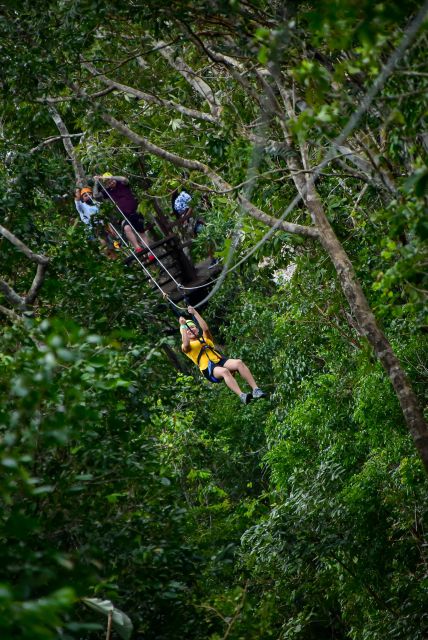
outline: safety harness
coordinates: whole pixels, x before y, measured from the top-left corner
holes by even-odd
[[[198,338],[199,342],[201,343],[202,347],[198,355],[197,362],[198,368],[202,355],[205,353],[208,359],[208,377],[210,381],[214,383],[219,383],[223,380],[215,377],[213,373],[215,366],[219,366],[219,362],[213,362],[210,357],[209,350],[213,354],[223,360],[225,356],[209,345],[206,342],[203,338]]]
[[[205,340],[202,338],[198,338],[198,341],[203,345],[198,355],[197,362],[198,366],[199,366],[201,358],[204,353],[207,355],[208,360],[214,364],[218,364],[212,361],[209,355],[208,351],[210,351],[216,356],[220,358],[224,358],[224,355],[215,350],[214,348],[207,344]]]
[[[203,354],[206,354],[208,361],[208,378],[211,382],[216,383],[222,382],[222,380],[215,377],[213,373],[214,368],[220,363],[213,361],[210,357],[210,353],[217,357],[221,359],[225,359],[225,355],[220,352],[212,347],[206,342],[204,338],[198,337],[198,341],[200,342],[201,346],[197,359],[198,368]],[[184,323],[190,330],[192,326],[196,326],[193,321],[189,320]]]

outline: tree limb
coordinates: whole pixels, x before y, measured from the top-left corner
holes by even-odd
[[[82,137],[80,136],[84,135],[82,131],[81,133],[71,134],[65,136],[63,135],[56,136],[52,136],[46,139],[30,150],[29,153],[34,153],[41,149],[41,148],[59,140],[63,140],[65,138],[78,137]]]
[[[0,225],[0,234],[9,241],[28,258],[37,265],[36,273],[31,286],[25,297],[19,296],[4,280],[0,280],[0,289],[10,303],[21,311],[26,311],[29,305],[33,304],[43,283],[49,262],[49,258],[40,254],[35,253],[28,248],[25,244],[6,228]],[[11,314],[6,314],[11,318]]]
[[[44,104],[56,104],[60,103],[69,102],[76,99],[95,99],[106,95],[114,91],[114,87],[109,87],[99,91],[92,94],[88,94],[84,96],[75,94],[68,96],[59,97],[55,97],[37,98],[35,101]],[[72,137],[74,135],[82,135],[80,134],[72,134],[68,137]]]
[[[198,110],[188,108],[171,100],[163,99],[153,95],[115,81],[100,73],[90,62],[82,62],[83,66],[95,77],[101,82],[108,85],[111,89],[125,92],[147,102],[171,109],[189,117],[206,121],[212,124],[218,123],[218,119],[212,115]]]
[[[25,303],[29,305],[33,304],[44,281],[45,276],[47,268],[47,264],[38,264],[35,277],[34,278],[30,289],[25,297]]]
[[[190,40],[202,51],[204,52],[211,61],[226,67],[231,75],[246,91],[257,103],[260,103],[260,96],[248,80],[242,75],[247,72],[246,68],[243,65],[232,58],[224,55],[215,51],[208,46],[186,25],[184,26],[189,35]]]
[[[14,322],[21,321],[22,321],[22,319],[16,312],[1,305],[0,306],[0,312],[2,313]]]
[[[28,248],[25,244],[6,228],[0,225],[0,233],[23,253],[32,261],[37,263],[41,265],[47,265],[49,262],[49,258],[45,256],[35,253]]]
[[[84,169],[77,157],[72,144],[68,130],[59,113],[55,107],[50,103],[48,108],[51,116],[55,123],[63,139],[64,147],[72,163],[76,179],[77,186],[82,187],[87,182]]]
[[[378,165],[375,159],[371,158],[371,162],[366,160],[355,151],[344,145],[339,145],[335,147],[342,155],[344,159],[349,161],[367,176],[368,181],[375,184],[379,189],[386,190],[395,195],[398,191],[390,178]]]
[[[174,57],[174,50],[163,41],[159,41],[155,44],[159,46],[158,52],[167,60],[171,67],[180,73],[195,91],[207,101],[212,115],[217,119],[220,115],[221,109],[210,86],[201,78],[195,72],[181,57]]]
[[[21,311],[25,311],[27,307],[24,299],[20,296],[8,285],[6,281],[0,279],[0,290],[11,304],[16,307]]]
[[[130,129],[124,124],[109,114],[103,113],[102,118],[130,140],[144,148],[144,150],[158,157],[175,165],[191,170],[199,171],[204,174],[220,189],[225,192],[231,190],[232,186],[224,180],[213,170],[202,162],[185,158],[159,147]],[[317,237],[317,231],[314,227],[296,224],[284,221],[279,224],[277,219],[263,212],[254,205],[243,196],[239,195],[238,200],[246,211],[254,218],[267,225],[272,227],[277,225],[280,230],[306,237]]]

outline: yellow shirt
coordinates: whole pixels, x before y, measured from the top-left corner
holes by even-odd
[[[201,371],[208,368],[209,360],[216,363],[221,360],[221,356],[209,349],[202,353],[200,360],[198,365],[198,359],[200,351],[202,350],[205,344],[214,349],[214,344],[212,340],[208,339],[204,339],[203,344],[197,339],[190,341],[190,350],[184,353],[198,366]]]

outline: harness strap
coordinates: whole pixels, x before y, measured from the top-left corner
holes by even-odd
[[[198,339],[202,346],[197,359],[197,365],[199,366],[201,358],[204,353],[206,354],[209,361],[213,362],[209,356],[208,350],[209,351],[210,350],[214,355],[220,358],[224,355],[218,352],[213,348],[209,345],[206,342],[203,338],[198,338]]]

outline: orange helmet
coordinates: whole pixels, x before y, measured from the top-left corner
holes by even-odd
[[[83,187],[80,191],[81,196],[85,193],[93,194],[92,193],[92,189],[89,187]]]

